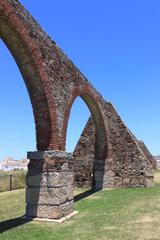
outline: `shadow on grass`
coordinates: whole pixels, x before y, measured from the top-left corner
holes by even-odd
[[[18,217],[18,218],[11,219],[1,222],[0,223],[0,233],[2,233],[6,231],[10,230],[14,228],[27,223],[33,220],[27,219],[23,219],[23,215],[22,217]]]
[[[4,232],[12,229],[25,224],[33,220],[31,219],[26,219],[22,216],[23,217],[19,217],[17,218],[11,219],[1,222],[0,223],[0,233],[4,233]],[[85,198],[99,191],[100,190],[96,190],[92,189],[79,194],[74,197],[74,202],[76,202]]]
[[[74,197],[74,202],[80,201],[81,200],[91,195],[92,195],[97,192],[101,190],[89,189],[91,190],[88,190],[79,194]]]

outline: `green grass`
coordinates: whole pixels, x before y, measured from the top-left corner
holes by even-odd
[[[75,210],[79,211],[78,215],[62,224],[38,222],[34,221],[23,224],[23,223],[20,219],[14,220],[14,219],[24,214],[24,190],[18,190],[11,192],[0,193],[0,229],[2,229],[2,222],[12,218],[13,220],[6,224],[12,228],[0,234],[0,240],[26,240],[30,239],[35,240],[78,240],[154,240],[160,240],[160,188],[158,184],[153,188],[145,188],[125,189],[100,191],[90,196],[75,203]],[[12,226],[22,223],[21,225],[14,227]]]

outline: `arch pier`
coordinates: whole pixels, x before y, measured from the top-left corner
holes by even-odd
[[[28,218],[32,218],[59,219],[72,213],[73,213],[73,191],[74,177],[73,162],[73,158],[71,154],[64,151],[60,151],[42,151],[28,152],[28,157],[30,160],[28,167],[28,171],[26,179],[26,186],[27,184],[26,193],[26,214]]]

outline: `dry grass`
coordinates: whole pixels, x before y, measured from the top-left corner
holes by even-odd
[[[10,171],[6,172],[0,171],[0,192],[9,191],[10,189],[10,175],[12,175],[12,188],[13,190],[18,189],[24,188],[25,186],[25,181],[26,171],[20,170],[16,170],[14,171]]]
[[[160,168],[157,168],[155,172],[154,178],[155,180],[155,184],[159,186],[160,186]]]
[[[12,239],[17,240],[25,239],[40,240],[54,240],[52,239],[61,240],[85,240],[83,239],[90,240],[160,240],[160,172],[156,170],[156,186],[153,188],[145,188],[123,189],[108,191],[100,191],[80,200],[75,203],[75,209],[80,213],[72,219],[62,224],[31,222],[24,225],[13,228],[0,235],[0,240],[8,240]],[[0,194],[0,219],[2,221],[20,216],[24,214],[24,190],[19,190],[17,191],[9,192]],[[84,191],[77,189],[75,194],[80,194]]]

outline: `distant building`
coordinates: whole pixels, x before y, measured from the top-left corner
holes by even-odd
[[[157,163],[157,167],[160,167],[160,156],[154,156],[155,160],[156,158]]]
[[[0,163],[0,170],[6,171],[17,170],[15,169],[20,170],[27,170],[27,166],[29,161],[28,159],[16,160],[8,159],[6,159],[1,162]]]

